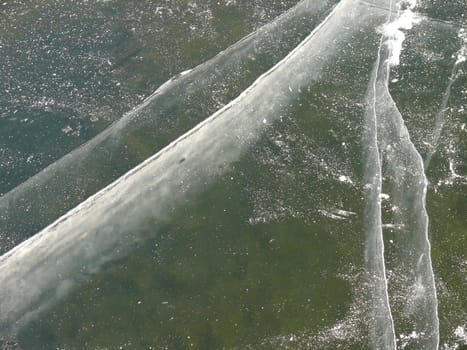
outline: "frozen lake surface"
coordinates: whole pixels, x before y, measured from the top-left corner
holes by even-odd
[[[0,82],[3,93],[0,99],[0,349],[461,349],[467,346],[466,220],[467,150],[467,6],[463,0],[403,0],[177,1],[63,0],[25,2],[19,0],[0,3]]]

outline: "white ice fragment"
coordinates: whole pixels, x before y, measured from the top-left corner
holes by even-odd
[[[455,65],[457,65],[466,61],[467,59],[467,33],[462,27],[459,31],[458,36],[459,38],[462,42],[460,50],[457,52]]]
[[[432,147],[434,146],[430,143],[426,141],[422,141],[422,143],[426,146]]]
[[[412,28],[414,24],[419,23],[419,19],[415,18],[414,13],[410,10],[411,6],[409,6],[409,9],[404,10],[399,17],[392,22],[385,24],[382,29],[384,35],[387,39],[386,43],[389,49],[389,53],[388,64],[392,66],[399,65],[400,61],[400,55],[402,51],[402,44],[405,39],[405,35],[401,30],[408,30]]]
[[[467,342],[467,334],[464,327],[460,326],[459,326],[455,329],[454,334],[457,338],[466,342]]]
[[[342,220],[347,219],[351,216],[356,215],[356,213],[355,212],[347,211],[339,209],[335,209],[331,211],[326,210],[322,209],[319,209],[318,212],[323,215],[329,218],[338,220]]]
[[[73,131],[72,127],[68,125],[68,126],[65,127],[60,130],[64,133],[67,134],[68,134]]]
[[[328,211],[321,209],[317,211],[319,212],[323,215],[327,217],[332,219],[341,220],[345,219],[345,217],[338,215],[336,215]]]
[[[267,120],[265,117],[263,120],[263,124],[267,124]]]
[[[274,140],[274,143],[278,146],[282,148],[283,147],[286,145],[284,141],[280,140]]]
[[[466,60],[467,52],[467,33],[465,33],[461,30],[458,35],[459,38],[462,42],[460,50],[457,53],[457,58],[456,65]]]
[[[380,199],[384,200],[388,200],[390,197],[388,194],[384,193],[380,193],[379,196]]]
[[[338,179],[340,179],[338,180],[344,183],[348,183],[352,184],[353,183],[349,176],[344,175],[340,175]]]
[[[399,230],[403,228],[405,226],[402,224],[382,224],[381,227],[385,229],[394,229]]]
[[[412,333],[406,335],[402,333],[399,337],[401,338],[397,340],[401,342],[400,347],[400,349],[404,349],[410,344],[412,340],[415,340],[420,338],[420,335],[423,335],[423,332],[421,333],[420,334],[414,331],[410,332]]]
[[[357,214],[355,212],[338,209],[335,209],[334,212],[339,215],[346,217],[352,216]]]

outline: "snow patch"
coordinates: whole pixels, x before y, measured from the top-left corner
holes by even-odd
[[[388,46],[389,52],[388,64],[391,66],[395,66],[399,65],[400,61],[400,57],[402,50],[402,45],[405,38],[405,33],[401,30],[407,30],[412,29],[413,25],[419,23],[420,21],[411,10],[416,6],[416,1],[406,1],[401,5],[398,6],[406,5],[406,9],[402,11],[398,17],[393,21],[382,26],[382,34],[387,38],[386,45]]]

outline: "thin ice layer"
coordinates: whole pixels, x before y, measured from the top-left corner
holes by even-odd
[[[301,41],[319,22],[335,1],[324,0],[316,1],[304,0],[285,14],[194,69],[180,74],[167,82],[143,103],[85,145],[67,155],[38,174],[0,198],[0,253],[5,252],[43,228],[75,206],[113,181],[207,117],[237,96],[261,74],[270,68],[281,59]]]
[[[324,69],[331,70],[334,62],[354,53],[349,42],[353,35],[367,31],[372,39],[375,27],[382,23],[387,11],[361,4],[356,7],[354,1],[342,1],[314,32],[308,38],[273,69],[261,77],[237,99],[170,145],[82,204],[37,235],[3,256],[1,262],[1,301],[2,328],[7,331],[19,326],[54,302],[88,274],[92,274],[105,262],[125,254],[140,237],[132,235],[138,225],[144,225],[148,217],[161,224],[168,220],[173,209],[193,195],[198,193],[250,147],[254,145],[263,128],[279,119],[291,100],[300,95],[303,87],[312,87],[314,83],[319,81]],[[354,70],[359,72],[366,67],[358,67]],[[34,283],[35,289],[26,288]]]
[[[388,90],[390,67],[399,61],[393,58],[399,56],[402,42],[394,46],[393,39],[400,40],[399,36],[394,36],[394,30],[383,32],[383,38],[388,37],[387,45],[382,47],[381,55],[384,59],[378,62],[374,85],[375,117],[377,151],[381,158],[379,190],[387,194],[385,206],[390,208],[390,214],[380,217],[381,223],[387,225],[395,233],[391,241],[391,251],[385,253],[385,259],[391,268],[388,284],[390,301],[395,327],[399,334],[414,334],[410,341],[415,347],[423,349],[437,349],[439,341],[438,303],[431,257],[431,248],[428,236],[428,219],[426,204],[427,181],[422,157],[412,142],[403,118]],[[394,28],[409,29],[411,24],[401,26],[399,20],[405,16],[404,12],[394,23]],[[391,28],[390,24],[384,27]]]

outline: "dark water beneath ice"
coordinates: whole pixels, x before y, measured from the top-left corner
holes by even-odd
[[[406,29],[399,65],[392,67],[387,87],[404,121],[400,126],[376,86],[385,82],[373,74],[377,55],[385,55],[380,26],[388,20],[390,1],[340,1],[293,1],[34,1],[6,1],[0,5],[0,223],[0,227],[0,302],[0,348],[31,349],[362,349],[370,348],[432,349],[435,337],[441,350],[467,347],[466,222],[466,79],[467,5],[462,1],[418,1],[413,11],[417,19],[412,29]],[[10,253],[5,253],[133,168],[132,173],[44,232],[41,238]],[[246,93],[202,126],[146,162],[145,167],[136,167],[248,89]],[[369,137],[374,130],[381,175],[374,175]],[[315,29],[315,34],[275,70],[253,83],[299,45]],[[370,249],[379,228],[385,252]],[[390,314],[378,314],[386,305],[378,291],[386,291]],[[161,87],[155,95],[142,102],[169,78],[197,66]],[[369,187],[368,178],[381,181],[382,189]],[[430,289],[431,263],[434,273],[436,294]],[[428,305],[437,305],[435,321]],[[374,104],[376,129],[370,124]],[[259,31],[228,48],[255,29]],[[430,238],[431,248],[425,244],[424,233]],[[380,211],[382,221],[372,226]],[[424,202],[425,174],[428,186]]]

